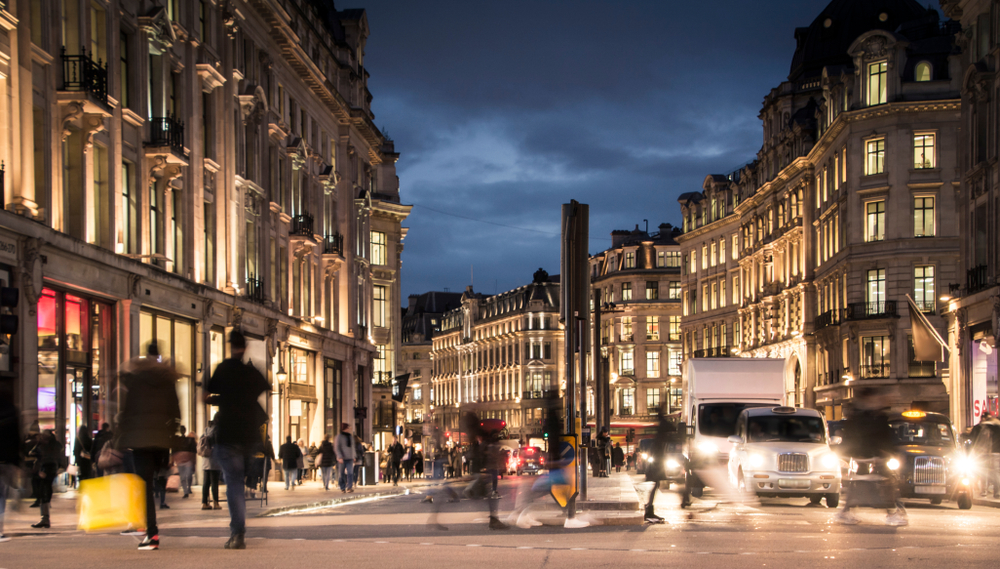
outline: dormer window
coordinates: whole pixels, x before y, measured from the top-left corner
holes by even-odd
[[[922,61],[915,66],[915,81],[920,82],[927,82],[932,80],[932,66],[930,62]]]
[[[868,64],[868,71],[867,75],[868,83],[868,106],[887,104],[887,91],[888,65],[887,61],[883,60]]]

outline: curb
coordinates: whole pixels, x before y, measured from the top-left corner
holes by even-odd
[[[256,515],[255,517],[260,518],[269,517],[311,510],[317,510],[336,506],[341,504],[364,500],[388,498],[390,497],[408,495],[411,491],[407,488],[400,489],[367,493],[302,504],[272,508]]]
[[[1000,508],[1000,501],[989,500],[985,499],[973,499],[973,505],[994,508]]]
[[[576,505],[578,510],[591,511],[636,511],[640,510],[640,504],[637,502],[621,502],[599,501],[577,501]]]

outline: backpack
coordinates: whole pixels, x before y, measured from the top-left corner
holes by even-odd
[[[211,442],[206,435],[203,434],[200,439],[198,445],[197,454],[202,457],[206,458],[210,458],[212,454],[212,446]]]

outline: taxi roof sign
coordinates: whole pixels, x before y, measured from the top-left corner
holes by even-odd
[[[925,412],[917,410],[910,410],[902,413],[902,416],[909,418],[922,418],[926,416]]]

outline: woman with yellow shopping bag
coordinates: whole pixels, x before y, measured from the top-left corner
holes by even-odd
[[[157,472],[169,467],[171,441],[180,421],[180,410],[175,385],[178,376],[173,366],[161,361],[157,344],[154,340],[148,345],[146,357],[129,362],[122,373],[121,384],[125,391],[124,400],[118,419],[118,438],[116,442],[118,450],[131,449],[134,459],[135,471],[145,484],[146,536],[139,545],[138,550],[157,550],[159,545],[158,529],[156,523],[156,510],[153,498],[153,479]]]

